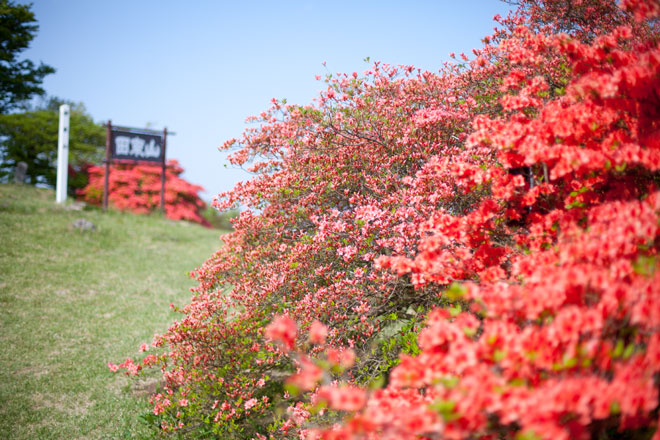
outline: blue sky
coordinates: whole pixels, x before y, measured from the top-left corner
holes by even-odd
[[[505,15],[510,6],[497,0],[375,1],[224,1],[116,0],[111,2],[88,0],[35,0],[32,7],[41,28],[24,57],[54,66],[58,71],[44,80],[44,88],[49,95],[84,103],[94,120],[135,127],[167,128],[177,134],[168,138],[167,157],[179,160],[185,170],[184,178],[205,187],[203,197],[208,200],[217,193],[231,189],[237,181],[250,178],[250,174],[226,165],[226,153],[216,150],[225,140],[239,136],[246,127],[245,118],[267,109],[272,98],[286,98],[289,103],[308,104],[323,87],[323,83],[315,80],[315,75],[340,72],[362,72],[368,68],[365,57],[391,64],[412,65],[430,71],[438,70],[451,52],[470,52],[493,27],[492,17],[496,14]]]

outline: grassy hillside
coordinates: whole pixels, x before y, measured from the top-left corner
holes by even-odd
[[[127,357],[141,358],[137,347],[144,342],[150,343],[154,332],[162,333],[177,316],[168,307],[170,303],[185,305],[191,295],[188,289],[195,284],[186,274],[199,265],[220,246],[220,232],[184,222],[173,222],[158,216],[137,216],[116,212],[104,213],[96,208],[73,212],[55,204],[53,191],[24,186],[0,185],[0,439],[144,438],[149,432],[137,416],[150,410],[146,397],[158,382],[155,376],[144,378],[137,384],[118,374],[109,373],[106,365],[108,361],[119,363]],[[81,231],[70,226],[78,218],[85,218],[96,225],[95,231]]]

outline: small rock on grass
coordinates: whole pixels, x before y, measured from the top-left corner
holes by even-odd
[[[96,226],[90,221],[86,219],[82,218],[78,218],[80,219],[77,219],[71,224],[72,228],[77,229],[83,231],[92,231],[96,230]]]
[[[74,201],[70,203],[63,206],[65,210],[74,211],[82,211],[87,205],[85,202],[81,201]]]

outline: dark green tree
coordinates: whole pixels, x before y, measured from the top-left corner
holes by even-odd
[[[22,161],[28,164],[27,176],[28,183],[55,186],[56,180],[56,169],[59,115],[59,106],[65,102],[71,106],[70,119],[69,164],[75,168],[87,163],[100,163],[104,151],[105,131],[103,126],[94,122],[92,118],[87,112],[83,104],[68,102],[55,98],[51,98],[30,111],[0,115],[0,181],[6,181],[11,177],[18,162]],[[76,183],[70,179],[70,185]]]
[[[19,60],[18,55],[27,48],[35,36],[38,29],[34,14],[30,9],[32,5],[17,5],[8,0],[0,0],[0,113],[4,114],[35,95],[42,95],[45,91],[40,87],[44,77],[49,74],[54,73],[56,69],[42,63],[37,66],[30,60]]]

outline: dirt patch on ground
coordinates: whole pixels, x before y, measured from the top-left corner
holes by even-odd
[[[44,409],[53,409],[60,412],[74,416],[81,416],[86,414],[93,403],[86,394],[69,395],[37,392],[31,396],[32,403],[33,408],[37,410]]]
[[[51,373],[46,366],[38,365],[34,365],[36,366],[31,366],[23,368],[15,372],[19,375],[23,375],[32,376],[38,378],[42,376]]]
[[[141,398],[149,397],[157,392],[158,390],[163,388],[166,382],[161,378],[150,378],[152,379],[147,379],[134,383],[131,389],[131,394],[136,397]]]

